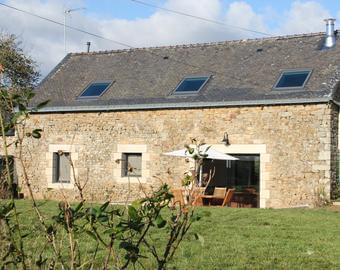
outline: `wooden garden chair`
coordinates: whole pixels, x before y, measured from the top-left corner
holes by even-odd
[[[223,202],[221,206],[223,206],[221,207],[230,206],[231,201],[235,191],[235,189],[228,189],[228,190],[224,198]]]
[[[209,203],[209,205],[221,205],[223,202],[227,192],[227,188],[223,188],[215,187],[214,190],[212,197],[213,195],[213,197]]]
[[[224,199],[226,195],[227,191],[227,188],[221,188],[215,187],[213,194],[214,198],[219,199]]]

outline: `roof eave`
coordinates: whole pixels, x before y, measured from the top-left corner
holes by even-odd
[[[326,103],[332,100],[328,97],[322,97],[318,98],[292,99],[268,100],[260,100],[238,101],[205,102],[179,103],[166,103],[144,104],[122,105],[110,105],[88,106],[56,106],[46,107],[32,113],[48,113],[71,112],[92,112],[115,111],[142,110],[172,109],[183,109],[198,108],[221,107],[250,106],[273,105],[284,105],[303,104]]]

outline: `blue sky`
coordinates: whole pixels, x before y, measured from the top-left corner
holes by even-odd
[[[144,7],[140,5],[129,0],[102,0],[98,1],[92,0],[87,0],[83,2],[90,12],[102,15],[107,18],[121,18],[130,19],[141,18],[145,18],[151,15],[155,12],[155,9],[151,7]],[[289,0],[245,0],[245,2],[251,4],[256,11],[260,12],[269,7],[271,7],[277,11],[287,10],[290,6],[293,1]],[[339,10],[340,5],[340,0],[314,0],[329,9]],[[160,6],[164,5],[165,0],[146,0],[144,1]],[[233,0],[222,0],[223,4],[226,6],[233,2]],[[300,2],[306,2],[305,0]]]
[[[133,2],[129,0],[102,0],[98,1],[92,0],[87,0],[83,2],[87,9],[86,13],[91,13],[97,16],[101,16],[107,19],[117,18],[130,20],[138,18],[146,18],[152,15],[157,10],[154,8],[144,6]],[[293,2],[297,2],[290,0],[245,0],[243,1],[250,4],[256,12],[262,13],[271,10],[278,14],[282,14],[289,9]],[[340,8],[340,0],[315,0],[313,1],[319,3],[324,7],[333,12],[332,16],[336,18],[336,13]],[[165,4],[166,0],[146,0],[144,1],[155,5],[162,6]],[[224,8],[227,9],[228,5],[236,1],[230,0],[222,0]],[[268,22],[272,28],[276,26],[275,20],[268,18]],[[308,2],[302,0],[299,2]]]
[[[58,21],[62,23],[64,19],[64,9],[86,7],[86,10],[74,12],[67,16],[67,24],[101,36],[128,44],[134,47],[165,46],[170,45],[220,41],[251,38],[260,38],[265,36],[234,28],[218,25],[191,18],[181,16],[138,4],[128,0],[0,0],[0,2]],[[325,31],[324,18],[333,17],[337,19],[337,28],[340,28],[340,0],[141,0],[149,3],[182,12],[221,21],[225,24],[253,30],[274,35],[286,35]],[[22,42],[25,51],[33,57],[43,75],[47,74],[65,55],[62,26],[53,24],[4,7],[0,7],[0,14],[6,14],[6,16],[0,16],[0,31],[17,35]],[[66,38],[67,49],[65,53],[84,51],[86,42],[91,41],[91,50],[99,51],[103,50],[126,49],[112,42],[67,29]]]

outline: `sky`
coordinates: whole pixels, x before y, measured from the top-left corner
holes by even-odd
[[[183,16],[140,4],[132,0],[0,0],[1,3],[33,13],[63,23],[64,19],[64,11],[70,9],[79,9],[66,15],[66,24],[93,33],[111,40],[119,41],[133,47],[163,46],[170,45],[242,39],[281,35],[317,32],[326,30],[323,19],[331,17],[336,18],[340,30],[340,0],[174,0],[140,0],[149,4],[221,22],[221,25]],[[29,54],[36,62],[37,68],[44,77],[65,56],[63,26],[51,23],[5,7],[0,5],[0,31],[4,34],[15,34],[22,43],[25,53]],[[86,50],[86,42],[91,41],[91,51],[122,49],[127,48],[116,43],[72,30],[67,28],[66,35],[67,52],[81,52]],[[261,32],[257,33],[241,30],[239,27]]]

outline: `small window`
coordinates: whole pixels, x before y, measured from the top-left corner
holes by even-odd
[[[53,153],[53,175],[52,182],[55,183],[70,183],[70,176],[71,168],[70,153],[60,151],[58,152]]]
[[[11,122],[11,118],[13,117],[13,114],[7,112],[3,112],[3,113],[5,116],[3,120],[4,120],[5,136],[15,136],[15,129]],[[0,131],[0,135],[1,137],[1,133]]]
[[[13,128],[12,128],[8,129],[8,130],[5,134],[5,136],[11,137],[15,136],[15,129]]]
[[[141,177],[142,175],[142,154],[140,153],[123,153],[122,156],[122,177],[128,177],[126,176],[135,177]]]
[[[203,77],[187,77],[182,80],[176,88],[173,94],[191,94],[199,92],[204,86],[208,81],[210,77],[206,76],[201,76]]]
[[[85,89],[80,95],[78,98],[95,98],[99,97],[104,94],[105,91],[111,86],[112,82],[95,82],[90,84],[85,88]]]
[[[280,89],[299,88],[303,88],[308,80],[310,76],[311,72],[311,70],[294,70],[292,71],[283,71],[275,85],[274,89]]]

